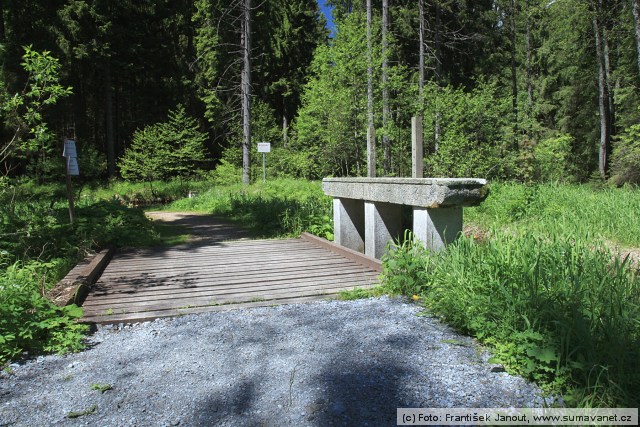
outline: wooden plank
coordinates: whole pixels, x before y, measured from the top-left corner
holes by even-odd
[[[301,238],[311,243],[312,243],[336,253],[375,271],[382,272],[381,262],[377,259],[334,243],[306,232],[301,234]]]
[[[240,289],[255,286],[269,287],[274,286],[279,283],[307,283],[330,279],[338,282],[349,279],[352,277],[361,277],[368,280],[372,278],[377,279],[377,274],[371,273],[363,272],[356,267],[339,271],[327,270],[321,274],[317,274],[312,276],[276,276],[265,279],[259,276],[254,276],[244,279],[240,278],[226,279],[222,279],[218,281],[201,281],[196,285],[188,287],[176,285],[165,285],[146,287],[144,288],[135,286],[114,288],[109,286],[105,286],[96,288],[89,298],[85,301],[85,305],[92,304],[95,300],[115,297],[124,298],[128,296],[138,294],[151,296],[156,294],[185,292],[192,293],[205,292],[211,290]]]
[[[341,286],[332,285],[307,289],[286,290],[260,293],[251,293],[241,296],[209,298],[186,298],[141,302],[134,304],[120,305],[109,305],[98,307],[94,307],[85,309],[88,316],[101,315],[105,315],[108,313],[126,313],[166,309],[177,309],[181,307],[187,308],[207,306],[215,306],[238,302],[264,301],[307,296],[335,294],[342,290],[356,288],[362,288],[374,286],[371,284],[363,284],[359,282],[352,283]]]
[[[98,290],[89,298],[85,301],[84,305],[89,306],[103,303],[107,301],[133,301],[133,298],[146,299],[160,298],[164,295],[175,295],[179,294],[198,295],[202,294],[243,292],[247,289],[262,289],[299,286],[310,286],[331,283],[343,283],[350,281],[359,280],[369,282],[378,282],[377,274],[362,274],[361,271],[346,271],[342,274],[327,275],[323,277],[304,277],[296,279],[263,281],[257,280],[248,281],[222,282],[190,288],[178,287],[167,287],[163,286],[141,290],[137,289],[119,289],[115,290],[108,288]]]
[[[322,286],[333,286],[336,284],[343,284],[346,286],[356,283],[372,284],[377,283],[377,277],[370,275],[363,275],[355,273],[341,276],[339,281],[332,277],[325,280],[300,280],[293,282],[272,283],[268,284],[262,283],[258,284],[252,283],[228,286],[220,286],[205,288],[179,289],[168,289],[162,288],[158,289],[153,292],[136,292],[126,293],[122,292],[116,293],[96,294],[94,298],[85,302],[84,306],[89,307],[112,304],[127,304],[134,303],[138,301],[147,301],[176,298],[180,297],[195,298],[201,296],[227,295],[244,294],[248,292],[259,292],[272,289],[290,289],[306,287],[311,288]]]
[[[213,267],[221,265],[236,265],[241,264],[277,262],[285,260],[290,260],[327,259],[346,259],[334,254],[324,254],[321,252],[303,253],[295,252],[264,256],[256,255],[236,254],[232,256],[218,256],[207,258],[167,259],[166,260],[150,262],[123,263],[118,260],[114,260],[112,266],[107,272],[117,271],[146,270],[164,266],[169,267],[175,267],[185,265],[199,265]]]
[[[308,246],[290,247],[272,248],[274,247],[262,248],[267,250],[261,250],[248,248],[241,250],[222,250],[203,253],[159,254],[155,256],[146,255],[142,254],[134,257],[126,257],[118,254],[116,259],[126,265],[130,263],[136,264],[143,260],[150,263],[161,262],[168,260],[199,259],[214,259],[218,257],[231,257],[239,255],[244,256],[259,255],[263,257],[285,254],[293,254],[322,253],[321,247]]]
[[[223,250],[205,253],[195,253],[189,254],[185,253],[179,254],[167,254],[156,256],[144,255],[144,254],[133,257],[125,257],[120,254],[115,257],[122,265],[134,264],[138,264],[143,260],[148,263],[153,263],[162,262],[167,260],[202,259],[214,259],[218,257],[224,257],[231,258],[235,256],[257,256],[261,257],[278,256],[285,254],[299,254],[301,255],[315,253],[322,253],[322,248],[315,247],[309,246],[274,248],[262,248],[268,250],[258,250],[249,248],[242,250]]]
[[[204,246],[185,247],[180,249],[170,248],[160,248],[138,249],[121,252],[118,256],[124,259],[135,259],[142,256],[149,259],[156,257],[161,258],[171,256],[171,257],[188,256],[213,253],[222,251],[227,252],[249,252],[253,250],[264,250],[268,248],[287,250],[296,247],[300,248],[306,246],[310,249],[314,247],[299,239],[288,239],[286,240],[266,240],[262,241],[258,240],[244,242],[215,243]]]
[[[264,276],[281,273],[298,272],[305,275],[304,271],[310,271],[321,269],[335,268],[339,269],[344,266],[348,266],[358,268],[363,271],[370,271],[359,265],[350,263],[346,260],[323,260],[319,259],[308,263],[296,262],[289,262],[281,264],[280,268],[275,264],[262,264],[260,269],[242,269],[235,266],[211,268],[195,267],[186,266],[173,269],[159,269],[156,271],[151,270],[142,274],[138,274],[123,272],[109,274],[102,277],[97,283],[107,284],[107,283],[115,285],[120,282],[126,282],[130,280],[144,280],[150,283],[164,279],[181,279],[204,277],[220,278],[226,276],[237,275],[242,276],[246,275],[261,274]]]
[[[282,304],[303,303],[335,299],[336,295],[328,295],[310,296],[291,298],[284,298],[275,300],[225,304],[225,305],[163,310],[141,312],[122,314],[87,316],[80,320],[83,322],[101,324],[128,323],[133,323],[153,320],[163,317],[177,317],[189,314],[196,314],[200,313],[225,311],[242,308],[263,307],[267,307]]]
[[[84,306],[88,307],[97,305],[113,303],[128,303],[138,301],[143,301],[157,299],[166,299],[184,296],[194,298],[199,296],[226,295],[243,294],[254,291],[262,291],[286,289],[290,289],[298,287],[310,287],[328,285],[335,285],[350,284],[358,282],[365,284],[371,284],[378,283],[378,278],[373,275],[364,275],[357,273],[340,276],[327,276],[323,278],[312,280],[307,278],[294,281],[290,280],[273,281],[269,283],[248,283],[214,286],[206,288],[180,289],[159,289],[155,292],[136,292],[98,295],[94,298],[86,300]]]
[[[94,284],[110,261],[115,251],[113,248],[105,249],[88,259],[83,260],[66,275],[47,295],[56,305],[61,306],[74,304],[81,305],[90,290],[90,286]]]
[[[139,250],[117,254],[85,301],[85,321],[105,323],[147,320],[161,317],[250,306],[269,305],[326,298],[342,290],[358,287],[370,287],[378,283],[378,272],[367,263],[339,251],[333,251],[311,239],[289,239],[283,240],[241,241],[218,243],[202,246],[196,245],[170,249]],[[115,314],[106,316],[107,311]]]
[[[253,264],[250,268],[235,265],[215,267],[185,266],[179,268],[169,269],[158,269],[147,272],[142,272],[136,271],[135,275],[131,273],[127,272],[112,273],[103,275],[98,283],[108,283],[116,286],[120,281],[124,281],[142,279],[150,281],[153,279],[197,277],[222,277],[230,275],[236,275],[240,276],[256,274],[267,275],[294,271],[303,274],[307,271],[311,271],[319,269],[336,268],[340,268],[343,266],[352,266],[364,271],[370,271],[343,258],[341,259],[314,259],[308,262],[295,261],[285,262],[280,264],[268,263]]]
[[[263,257],[243,257],[238,255],[228,258],[216,258],[204,260],[187,260],[183,262],[175,262],[171,259],[164,262],[144,263],[123,266],[116,258],[112,263],[111,267],[104,271],[102,277],[108,277],[121,272],[126,272],[128,275],[130,271],[143,272],[148,270],[153,271],[185,267],[198,267],[211,269],[221,267],[234,267],[244,269],[258,265],[271,265],[275,263],[303,263],[308,261],[327,260],[335,260],[348,261],[343,257],[319,252],[308,255],[299,255],[295,256],[284,254],[279,256]]]

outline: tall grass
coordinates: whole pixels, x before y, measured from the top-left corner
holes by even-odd
[[[82,200],[109,200],[116,199],[130,206],[141,206],[160,205],[184,198],[188,197],[189,193],[200,193],[205,191],[210,187],[211,183],[204,180],[193,180],[173,179],[166,181],[142,182],[113,181],[106,185],[92,184],[88,184],[78,190],[78,198]]]
[[[466,219],[488,229],[490,238],[481,240],[463,237],[440,253],[434,253],[408,241],[390,252],[383,260],[383,281],[388,290],[409,295],[422,295],[428,308],[457,328],[492,346],[497,361],[543,386],[548,390],[562,395],[570,406],[601,406],[638,407],[640,392],[640,274],[637,266],[614,255],[610,249],[611,241],[628,246],[640,244],[639,193],[628,189],[612,189],[595,191],[587,187],[554,185],[527,187],[514,184],[492,185],[492,194],[485,204],[472,210]]]
[[[224,216],[252,229],[258,234],[266,237],[298,235],[305,230],[332,240],[332,206],[331,199],[323,194],[320,183],[300,180],[280,179],[257,184],[246,186],[240,184],[215,186],[193,198],[175,201],[164,208],[171,210],[183,210],[201,212]]]
[[[478,207],[465,209],[465,221],[491,228],[498,228],[527,231],[540,235],[558,235],[563,236],[574,235],[587,236],[593,239],[605,239],[619,244],[640,247],[640,191],[630,188],[608,188],[597,189],[584,185],[546,184],[529,186],[512,183],[492,183],[489,198]]]

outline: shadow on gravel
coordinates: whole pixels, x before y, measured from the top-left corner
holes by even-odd
[[[252,420],[252,425],[260,425],[259,417],[248,417],[245,415],[247,411],[253,409],[253,405],[256,398],[254,382],[244,380],[236,383],[222,394],[215,396],[211,396],[203,403],[199,412],[195,414],[194,420],[196,425],[218,425],[222,424],[229,425],[234,425],[237,420],[247,418]]]
[[[396,425],[396,414],[398,406],[403,406],[398,392],[399,386],[398,381],[406,374],[406,370],[401,366],[392,362],[376,364],[364,364],[356,367],[347,365],[336,365],[325,367],[319,378],[325,390],[323,398],[317,399],[315,403],[306,407],[305,411],[309,415],[306,419],[309,425],[322,426],[362,425],[375,426],[385,426]]]

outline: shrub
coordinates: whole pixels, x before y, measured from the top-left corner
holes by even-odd
[[[242,180],[242,169],[239,167],[234,165],[228,161],[223,158],[220,163],[216,166],[215,170],[210,173],[212,183],[216,185],[227,185],[240,184]]]
[[[47,271],[55,266],[55,262],[33,262],[26,264],[17,262],[8,266],[0,275],[0,364],[17,357],[27,350],[33,353],[44,352],[58,352],[79,351],[82,347],[82,339],[88,330],[87,326],[76,323],[76,320],[82,316],[82,309],[76,306],[58,307],[42,296],[41,286],[46,280]]]
[[[85,327],[75,322],[82,314],[82,309],[72,306],[61,308],[54,305],[43,296],[88,251],[109,245],[135,246],[152,244],[158,242],[158,235],[142,211],[130,209],[112,200],[95,202],[89,199],[79,199],[73,226],[68,223],[68,213],[66,203],[59,201],[56,187],[39,188],[40,192],[28,195],[32,182],[23,186],[11,187],[6,185],[0,196],[0,364],[17,357],[26,351],[31,353],[76,351],[81,348]]]
[[[0,110],[3,114],[3,118],[13,135],[3,139],[0,149],[0,162],[22,160],[36,159],[35,171],[41,174],[50,172],[48,168],[56,166],[49,163],[43,165],[39,159],[53,150],[54,135],[43,118],[43,112],[49,107],[54,105],[61,99],[71,95],[73,89],[61,85],[59,76],[61,66],[60,62],[47,51],[40,52],[33,50],[31,46],[25,46],[22,67],[29,76],[22,92],[12,94],[5,90],[0,91]]]
[[[611,160],[611,181],[617,185],[621,185],[625,183],[640,184],[640,124],[629,127],[623,134],[618,137],[613,149]]]
[[[569,135],[563,135],[555,138],[550,138],[542,141],[535,147],[534,152],[537,180],[544,182],[553,181],[564,182],[573,180],[569,168],[570,164],[569,160],[571,153],[573,142],[573,137]]]
[[[206,157],[204,149],[206,134],[200,131],[196,120],[188,116],[183,106],[179,105],[177,109],[169,112],[168,122],[150,125],[134,133],[132,143],[119,162],[120,172],[125,179],[137,181],[151,181],[176,177],[189,177],[199,172]]]

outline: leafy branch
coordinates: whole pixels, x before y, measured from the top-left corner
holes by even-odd
[[[28,75],[24,88],[21,92],[10,95],[6,88],[0,96],[0,110],[4,113],[7,126],[13,129],[13,135],[9,141],[1,144],[0,153],[0,163],[4,163],[15,155],[25,155],[35,150],[51,138],[51,133],[43,117],[43,113],[46,107],[54,105],[61,99],[72,94],[72,88],[63,86],[59,80],[60,62],[48,51],[38,52],[25,45],[22,66]]]

